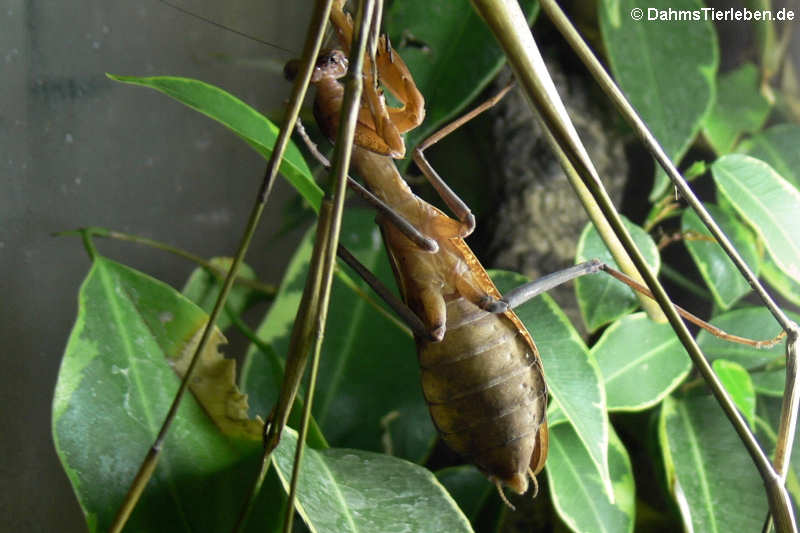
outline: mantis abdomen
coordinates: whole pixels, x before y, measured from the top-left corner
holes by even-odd
[[[389,221],[378,219],[404,301],[423,322],[430,335],[416,337],[423,390],[433,421],[443,440],[455,451],[477,466],[493,481],[507,485],[520,494],[527,490],[529,477],[542,470],[547,452],[547,429],[545,417],[547,393],[540,357],[531,337],[514,312],[490,313],[480,307],[489,298],[500,298],[500,294],[461,236],[463,225],[422,200],[411,192],[390,158],[354,146],[353,164],[374,193],[426,235],[436,240],[439,249],[434,253],[420,249]]]

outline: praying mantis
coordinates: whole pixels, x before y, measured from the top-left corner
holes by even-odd
[[[359,115],[360,132],[356,130],[353,165],[378,197],[436,243],[433,251],[402,232],[400,226],[378,219],[404,299],[424,326],[415,330],[425,394],[435,424],[443,439],[463,456],[469,457],[497,485],[502,497],[501,482],[521,494],[527,491],[528,483],[543,468],[547,453],[548,430],[544,414],[545,383],[537,348],[524,326],[510,308],[532,297],[524,289],[499,301],[499,293],[462,239],[473,231],[474,218],[467,207],[442,181],[422,155],[422,148],[416,148],[414,159],[452,211],[459,216],[456,222],[413,195],[387,156],[401,157],[405,151],[399,143],[386,142],[381,133],[392,128],[381,97],[374,93],[366,98],[373,116]],[[421,98],[404,63],[391,51],[384,37],[378,45],[378,72],[404,105],[394,111],[403,132],[422,122]],[[320,56],[311,82],[318,87],[314,113],[324,132],[333,138],[343,89],[338,82],[347,63],[342,53],[333,50]],[[331,16],[344,47],[349,48],[351,24],[337,3]],[[554,276],[548,287],[603,268],[598,262],[591,262]],[[367,93],[377,86],[367,73]],[[542,289],[527,291],[537,295]]]

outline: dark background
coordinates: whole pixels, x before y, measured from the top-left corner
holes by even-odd
[[[155,0],[1,0],[0,8],[0,163],[3,183],[0,196],[0,339],[3,345],[0,395],[0,531],[86,531],[85,521],[54,450],[51,434],[51,402],[60,361],[76,313],[78,288],[90,264],[79,238],[51,236],[51,232],[96,225],[156,238],[207,257],[233,254],[266,163],[224,127],[155,92],[110,81],[103,74],[150,75],[168,74],[194,77],[222,87],[271,116],[279,116],[281,103],[288,95],[289,86],[278,73],[284,61],[301,51],[310,2],[180,0],[181,5],[212,19],[293,50],[293,54],[266,47],[180,13]],[[282,203],[293,193],[281,182],[247,259],[264,281],[277,282],[298,233],[276,238]],[[125,243],[97,241],[101,252],[180,288],[193,265],[164,253]]]

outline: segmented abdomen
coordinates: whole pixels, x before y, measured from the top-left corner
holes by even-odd
[[[446,333],[441,343],[420,341],[418,349],[423,389],[433,420],[443,439],[455,451],[467,458],[487,474],[513,486],[512,480],[524,479],[527,487],[527,474],[539,427],[544,419],[547,399],[546,388],[538,354],[512,320],[503,314],[490,314],[460,297],[447,302],[447,318]]]

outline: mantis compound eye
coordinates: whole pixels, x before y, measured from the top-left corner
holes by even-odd
[[[346,74],[348,67],[348,59],[342,51],[337,49],[328,49],[320,52],[312,77],[312,82],[318,81],[324,78],[338,79],[342,77]]]
[[[348,60],[344,53],[340,50],[327,49],[320,52],[320,54],[315,65],[311,80],[312,84],[326,78],[338,79],[342,77],[346,74],[348,66]],[[283,70],[284,76],[288,81],[293,81],[298,74],[301,64],[301,60],[295,59],[286,63]]]

